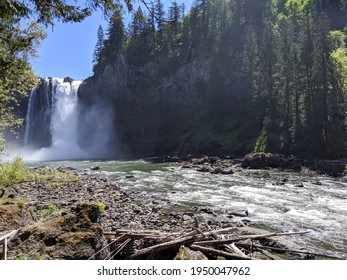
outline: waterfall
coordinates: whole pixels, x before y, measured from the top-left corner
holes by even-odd
[[[87,157],[87,153],[80,148],[77,142],[77,124],[78,120],[77,99],[77,95],[78,89],[82,81],[74,81],[70,79],[50,78],[41,79],[41,84],[36,88],[31,91],[28,107],[24,139],[24,143],[25,147],[30,147],[32,152],[23,156],[27,159],[32,160],[52,160],[75,159],[83,158]]]

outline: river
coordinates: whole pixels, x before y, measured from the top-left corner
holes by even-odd
[[[151,194],[144,196],[163,202],[167,211],[194,211],[195,207],[207,207],[218,213],[225,213],[227,209],[240,210],[248,210],[249,216],[253,226],[278,231],[301,231],[310,230],[308,234],[293,239],[302,249],[328,253],[347,259],[347,183],[341,179],[291,172],[282,172],[270,170],[239,170],[232,175],[221,175],[198,172],[194,170],[181,168],[178,164],[160,163],[153,163],[143,160],[137,161],[58,161],[34,163],[31,165],[52,167],[63,166],[71,166],[83,171],[91,173],[97,176],[104,176],[119,183],[123,188],[140,193]],[[91,166],[101,165],[101,171],[90,171]]]

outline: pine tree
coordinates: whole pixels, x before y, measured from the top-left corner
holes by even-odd
[[[106,54],[109,59],[114,60],[118,54],[120,52],[124,49],[123,48],[125,37],[125,30],[123,21],[122,16],[119,12],[115,12],[117,13],[114,13],[109,22],[108,31],[107,29],[108,38],[106,42]]]
[[[94,51],[93,56],[93,61],[92,59],[93,66],[100,61],[100,57],[104,47],[104,44],[105,38],[103,29],[101,25],[99,25],[97,33],[97,40]]]
[[[157,46],[159,52],[162,49],[164,41],[164,33],[165,15],[164,6],[161,0],[156,0],[156,2],[154,8],[154,12],[156,21],[157,29]]]
[[[278,151],[282,149],[281,132],[281,124],[279,121],[280,109],[279,107],[280,97],[278,93],[277,83],[278,63],[278,34],[272,22],[268,21],[265,25],[263,36],[260,58],[261,58],[261,79],[262,83],[261,88],[261,94],[265,101],[266,110],[264,118],[264,126],[267,137],[266,149],[270,151]]]
[[[331,41],[329,35],[328,20],[325,14],[321,14],[315,25],[313,41],[314,41],[314,47],[312,55],[313,59],[313,76],[314,90],[313,113],[314,120],[312,137],[314,137],[315,143],[313,152],[322,156],[329,157],[338,157],[342,156],[345,136],[345,126],[346,112],[344,106],[342,85],[336,70],[336,66],[331,55],[332,49]]]
[[[279,69],[279,74],[277,86],[280,102],[279,101],[280,109],[280,117],[279,121],[283,124],[283,151],[289,153],[290,153],[292,148],[293,142],[293,129],[292,94],[294,91],[294,49],[293,34],[294,30],[289,20],[285,19],[281,19],[279,23],[279,55],[278,59]]]

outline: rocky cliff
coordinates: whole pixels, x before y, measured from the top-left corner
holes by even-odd
[[[119,55],[114,63],[105,67],[104,71],[85,80],[79,90],[79,103],[82,108],[80,116],[80,144],[89,145],[87,136],[91,129],[85,128],[89,110],[107,110],[111,112],[108,116],[112,121],[114,132],[109,143],[117,144],[125,154],[132,156],[151,156],[174,152],[211,153],[225,152],[225,133],[231,133],[222,124],[222,113],[214,109],[214,103],[223,103],[223,99],[218,101],[218,94],[212,97],[209,93],[209,85],[211,77],[211,59],[195,60],[172,70],[164,63],[152,62],[140,67],[136,67],[129,64],[123,55]],[[99,119],[98,122],[104,122],[106,119]]]

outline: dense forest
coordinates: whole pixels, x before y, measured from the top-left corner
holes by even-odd
[[[196,0],[189,12],[174,1],[166,12],[161,1],[157,0],[152,5],[135,11],[127,28],[120,13],[115,13],[110,20],[106,31],[99,27],[93,60],[95,76],[88,80],[89,86],[104,77],[109,64],[125,63],[130,70],[131,81],[120,89],[102,89],[104,97],[115,102],[120,142],[131,141],[135,136],[126,127],[131,126],[136,132],[147,130],[140,138],[142,143],[150,137],[156,153],[167,152],[195,147],[192,151],[202,152],[243,153],[253,151],[266,151],[279,153],[328,158],[340,158],[345,156],[347,148],[346,133],[347,55],[346,41],[347,23],[347,0]],[[164,93],[160,101],[154,102],[153,89],[157,86],[156,95],[161,94],[162,81],[175,76],[186,67],[190,71],[202,71],[194,81],[194,89],[197,93],[196,106],[174,106],[165,101]],[[181,84],[182,94],[190,94],[184,84],[192,82],[181,78],[173,81]],[[142,122],[141,126],[136,127],[133,122]],[[200,70],[188,66],[205,67]]]

